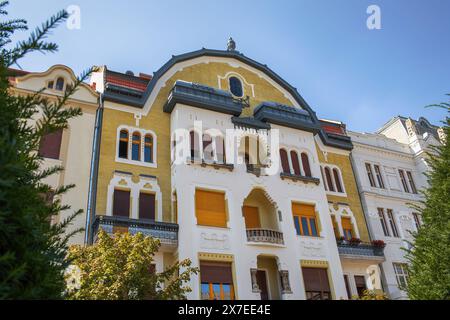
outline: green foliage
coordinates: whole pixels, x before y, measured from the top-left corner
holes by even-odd
[[[42,136],[67,126],[68,120],[81,114],[81,110],[77,108],[68,108],[64,106],[69,97],[76,91],[79,84],[87,78],[91,71],[86,72],[58,99],[50,100],[42,97],[40,93],[18,96],[11,93],[9,79],[9,67],[18,64],[18,60],[35,50],[43,53],[57,51],[57,44],[45,42],[46,35],[60,23],[66,19],[68,15],[65,11],[61,11],[32,33],[28,39],[13,46],[10,38],[16,31],[27,30],[26,20],[20,19],[9,20],[0,22],[0,238],[0,299],[56,299],[61,297],[65,287],[64,271],[68,265],[67,256],[67,239],[78,230],[66,235],[64,230],[82,210],[76,211],[59,224],[50,224],[51,217],[71,208],[57,199],[74,185],[62,186],[54,190],[42,180],[63,169],[54,166],[44,170],[39,170],[43,160],[37,153]],[[0,7],[0,15],[7,16],[5,9],[8,2],[1,2]],[[50,191],[57,200],[49,204],[45,197]],[[39,118],[36,122],[29,120]]]
[[[196,274],[199,270],[190,266],[191,262],[187,259],[174,264],[161,273],[150,272],[150,266],[153,262],[153,258],[160,245],[159,240],[144,236],[140,233],[133,235],[126,233],[119,233],[111,237],[104,231],[100,229],[97,242],[90,246],[71,246],[70,255],[74,266],[68,280],[72,282],[68,292],[68,298],[73,299],[135,300],[146,299],[152,300],[185,299],[185,294],[192,290],[188,287],[183,285],[190,280],[191,274]]]
[[[427,175],[429,188],[423,192],[425,199],[421,206],[413,206],[422,216],[423,224],[418,232],[413,232],[412,248],[408,250],[406,256],[409,261],[408,271],[409,277],[406,289],[411,299],[450,299],[450,147],[449,143],[450,133],[450,119],[447,115],[443,124],[443,128],[446,135],[446,140],[444,144],[433,148],[434,153],[430,151],[428,163],[431,169]],[[446,109],[448,115],[450,111],[450,103],[444,102],[434,106]]]

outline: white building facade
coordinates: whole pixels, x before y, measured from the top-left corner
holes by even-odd
[[[405,253],[404,249],[410,247],[409,243],[413,240],[411,232],[416,232],[422,223],[420,214],[412,207],[424,199],[419,191],[428,185],[424,173],[429,169],[425,160],[430,144],[439,144],[442,137],[441,129],[432,125],[425,119],[421,117],[418,121],[402,117],[394,117],[375,134],[349,132],[354,146],[352,157],[360,194],[372,239],[381,239],[386,243],[385,252],[386,261],[382,263],[382,268],[384,289],[389,295],[391,299],[407,299],[406,292],[401,288],[407,283],[407,277]]]

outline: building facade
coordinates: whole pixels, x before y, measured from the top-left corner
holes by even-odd
[[[41,141],[38,153],[44,158],[42,165],[43,169],[56,166],[63,166],[64,170],[46,178],[45,182],[54,189],[66,185],[75,184],[76,188],[71,189],[61,196],[61,203],[71,205],[70,209],[53,218],[54,222],[61,221],[78,209],[83,209],[84,213],[76,217],[72,224],[67,229],[68,233],[86,226],[86,212],[88,208],[88,200],[91,162],[93,150],[94,131],[97,111],[99,106],[99,94],[88,85],[83,83],[66,103],[66,107],[79,107],[82,111],[82,115],[69,120],[67,129],[62,130],[46,135]],[[32,95],[43,89],[40,94],[51,101],[56,101],[57,97],[62,97],[67,86],[74,83],[76,78],[72,70],[65,65],[55,65],[44,72],[26,72],[18,70],[10,70],[11,75],[10,80],[12,93],[19,95]],[[78,233],[69,239],[69,244],[85,244],[85,238],[84,233]],[[32,121],[37,121],[41,116],[40,112]],[[49,194],[47,199],[52,200],[53,196]]]
[[[152,76],[144,74],[119,73],[103,67],[91,77],[91,86],[96,88],[101,97],[98,132],[94,144],[97,151],[93,159],[94,180],[86,218],[88,226],[87,241],[93,243],[100,228],[110,232],[139,232],[159,238],[163,245],[155,260],[155,268],[158,273],[166,266],[180,259],[189,258],[201,271],[191,279],[189,299],[347,299],[367,289],[381,289],[379,264],[384,261],[383,248],[372,243],[364,216],[350,157],[353,146],[343,124],[326,120],[320,120],[296,90],[266,66],[243,55],[231,45],[227,51],[204,49],[173,57]]]
[[[384,287],[391,299],[407,299],[406,291],[402,290],[407,281],[405,250],[413,239],[411,233],[417,231],[422,223],[420,216],[412,206],[420,204],[423,197],[419,191],[428,185],[424,174],[429,169],[426,162],[427,152],[431,152],[430,145],[438,145],[444,137],[440,128],[432,125],[425,119],[421,117],[418,121],[403,117],[395,117],[383,126],[376,134],[349,132],[354,146],[352,156],[360,193],[372,237],[378,239],[382,239],[386,244],[385,253],[386,261],[382,263]]]

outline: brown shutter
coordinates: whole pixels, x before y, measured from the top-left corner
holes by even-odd
[[[231,263],[206,262],[200,262],[200,272],[201,282],[214,283],[226,283],[231,284],[233,283],[232,278],[232,274]]]
[[[360,276],[356,275],[354,276],[356,287],[364,287],[364,288],[366,287],[366,283],[365,278],[364,276]]]
[[[333,171],[333,173],[335,180],[336,187],[338,192],[343,192],[343,191],[340,180],[338,172],[336,168],[334,168]]]
[[[299,162],[298,156],[296,152],[295,151],[291,151],[290,153],[291,157],[291,161],[293,168],[295,176],[296,175],[300,176],[301,174]]]
[[[140,193],[139,202],[139,218],[145,219],[149,219],[154,220],[155,218],[155,194]]]
[[[330,290],[329,282],[328,280],[327,269],[319,268],[302,268],[303,280],[304,278],[305,291],[316,291],[329,292]]]
[[[290,169],[289,164],[287,153],[284,149],[280,149],[280,158],[282,167],[282,171],[285,173],[290,173]]]
[[[114,190],[113,203],[113,216],[118,216],[129,217],[130,199],[130,191],[116,190]]]
[[[60,155],[60,150],[62,138],[63,129],[60,129],[56,131],[45,135],[41,138],[38,154],[41,156],[46,158],[59,159]]]
[[[311,172],[308,158],[307,154],[303,153],[301,155],[301,159],[305,176],[310,177],[312,176]]]

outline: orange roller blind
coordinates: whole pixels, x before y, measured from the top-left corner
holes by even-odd
[[[195,198],[196,200],[196,211],[197,223],[200,225],[222,227],[227,227],[226,214],[225,194],[220,192],[216,192],[203,190],[196,190]]]
[[[245,220],[245,224],[247,229],[258,228],[260,228],[260,221],[258,209],[257,207],[247,206],[243,206],[243,213]]]
[[[348,230],[352,230],[352,226],[351,219],[346,217],[343,217],[341,220],[342,224],[342,228]]]
[[[315,217],[315,207],[312,205],[303,204],[297,203],[292,203],[292,211],[293,215],[308,216]]]

